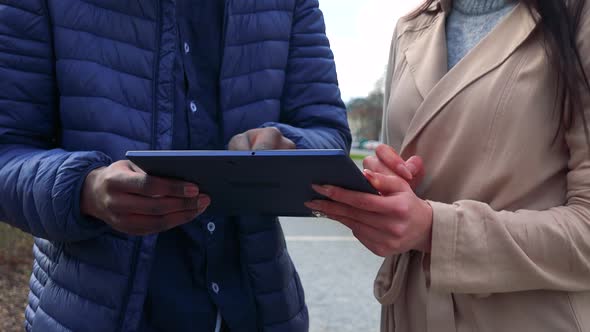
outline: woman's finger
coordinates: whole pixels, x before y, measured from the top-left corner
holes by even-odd
[[[399,237],[403,236],[407,226],[403,221],[403,216],[408,213],[393,199],[391,206],[398,206],[400,207],[391,209],[395,212],[388,214],[383,214],[362,210],[352,206],[332,201],[317,200],[305,203],[306,206],[313,211],[316,211],[329,216],[338,216],[362,223],[374,229],[382,234],[386,234],[390,237]]]
[[[388,214],[389,210],[386,202],[383,201],[384,197],[372,194],[348,190],[334,186],[326,185],[322,186],[312,185],[312,188],[318,193],[334,201],[345,204],[351,207],[362,210],[371,212]]]
[[[406,166],[410,171],[414,177],[418,177],[419,176],[424,175],[423,161],[421,157],[415,155],[411,157],[405,162]]]
[[[423,161],[419,156],[411,156],[406,162],[406,166],[409,168],[413,175],[413,179],[410,182],[410,186],[414,189],[421,185],[425,175],[425,171]]]
[[[363,168],[371,170],[375,172],[384,174],[389,175],[397,175],[403,178],[408,181],[411,181],[413,177],[412,174],[405,163],[401,158],[393,165],[389,166],[384,164],[378,157],[374,156],[368,156],[363,161]]]
[[[385,215],[390,216],[400,216],[405,217],[408,213],[408,207],[407,200],[402,197],[392,196],[381,196],[354,191],[328,185],[320,186],[316,185],[312,185],[312,188],[318,193],[336,202],[342,203],[355,208],[358,209]]]
[[[352,230],[354,236],[368,249],[378,256],[385,257],[391,255],[394,250],[399,247],[399,240],[356,220],[343,216],[334,216],[328,215],[328,218],[341,223]]]
[[[409,181],[413,179],[412,172],[408,168],[404,160],[397,153],[393,148],[385,144],[382,144],[377,147],[376,151],[376,155],[380,162],[384,164],[388,169],[393,170],[397,174],[401,176],[405,179]]]
[[[364,223],[368,226],[375,228],[375,230],[381,231],[379,227],[382,222],[383,217],[378,214],[364,210],[359,209],[342,203],[320,200],[304,203],[308,208],[314,211],[318,211],[326,215],[346,217],[359,222]]]
[[[374,188],[378,191],[384,196],[388,196],[395,193],[407,191],[411,190],[410,185],[403,179],[396,175],[385,175],[381,173],[377,173],[367,169],[363,171],[365,176]]]
[[[384,164],[375,156],[369,156],[364,158],[363,163],[363,167],[364,169],[368,169],[375,172],[384,174],[388,175],[392,175],[397,174],[393,171],[395,170],[390,169]]]

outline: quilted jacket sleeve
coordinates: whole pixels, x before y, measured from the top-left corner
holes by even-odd
[[[323,17],[317,0],[298,0],[296,4],[291,39],[286,81],[282,101],[281,123],[268,123],[264,125],[277,127],[287,137],[296,143],[298,148],[339,148],[349,150],[351,141],[351,137],[346,117],[346,112],[340,94],[333,55],[326,35]]]
[[[81,186],[87,173],[96,168],[110,163],[109,157],[97,152],[67,152],[57,148],[59,125],[57,106],[57,90],[54,74],[54,63],[49,20],[42,0],[1,0],[0,5],[0,219],[38,237],[56,241],[76,241],[97,235],[104,227],[101,223],[81,218],[79,210],[79,199]]]

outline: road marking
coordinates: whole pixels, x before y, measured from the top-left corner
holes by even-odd
[[[353,242],[358,240],[354,237],[348,236],[286,236],[286,240],[290,242]]]

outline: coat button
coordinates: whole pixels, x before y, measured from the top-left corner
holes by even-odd
[[[197,107],[195,102],[193,101],[191,101],[190,104],[190,109],[192,113],[195,113],[197,111]]]
[[[211,287],[214,293],[217,294],[219,293],[220,289],[218,284],[214,282],[211,285]]]
[[[190,51],[190,46],[186,41],[184,44],[184,50],[186,54],[187,52],[187,55]]]
[[[211,222],[210,221],[207,225],[207,228],[210,233],[213,234],[216,228],[216,227],[215,223]]]

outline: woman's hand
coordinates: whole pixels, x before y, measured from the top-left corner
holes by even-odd
[[[396,152],[393,148],[385,144],[381,144],[376,149],[376,155],[367,157],[363,161],[363,167],[374,172],[390,175],[398,175],[407,181],[414,190],[420,185],[424,177],[425,173],[423,166],[423,162],[421,158],[417,156],[412,156],[405,162]]]
[[[365,175],[375,189],[381,192],[382,196],[352,191],[332,186],[313,186],[315,191],[333,201],[317,200],[306,203],[307,208],[326,214],[328,218],[338,221],[351,229],[355,237],[376,255],[385,257],[413,250],[425,252],[430,252],[432,227],[432,209],[427,202],[417,197],[408,182],[399,176],[377,173],[370,170],[365,170]]]

